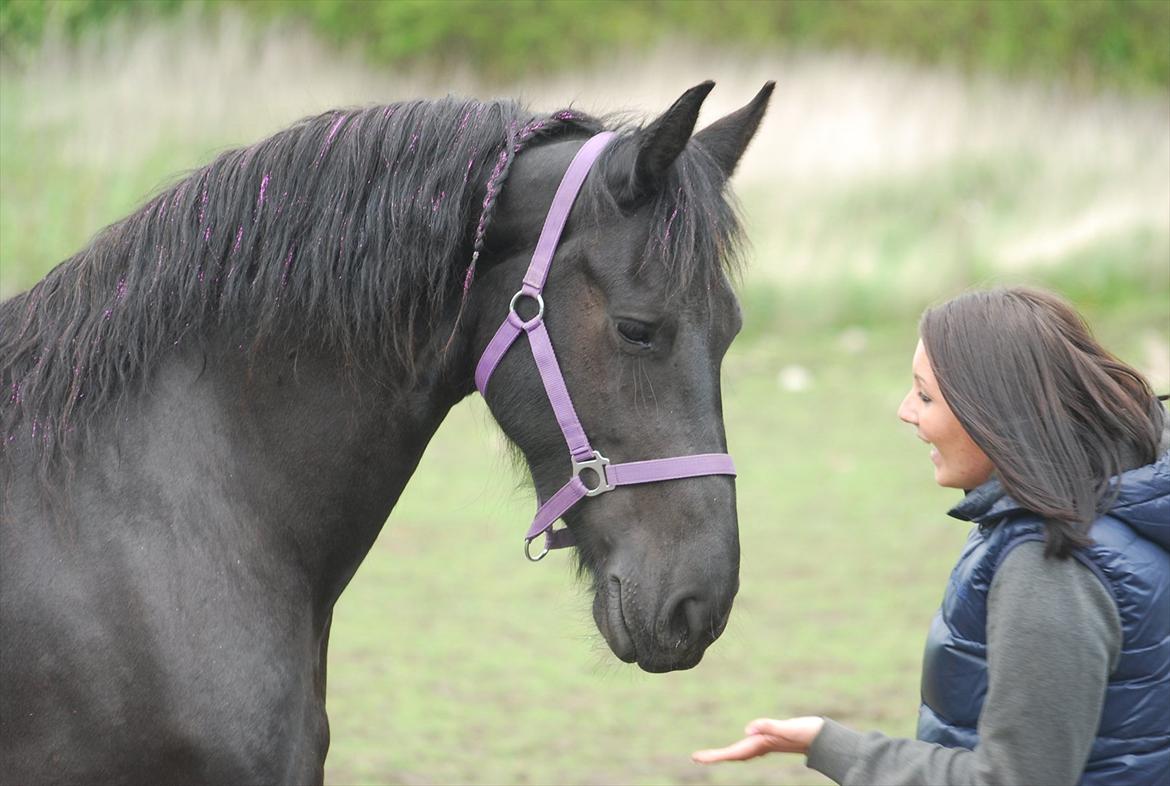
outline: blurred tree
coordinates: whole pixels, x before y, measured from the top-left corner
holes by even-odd
[[[779,48],[838,49],[882,53],[929,64],[944,64],[970,72],[980,70],[1053,79],[1089,88],[1105,86],[1135,89],[1170,88],[1170,0],[835,0],[397,0],[0,0],[0,55],[15,60],[52,30],[73,38],[118,16],[141,17],[172,13],[184,6],[210,15],[229,5],[265,21],[284,17],[304,21],[337,46],[358,46],[374,63],[393,66],[419,64],[433,68],[468,66],[499,80],[599,61],[620,51],[636,51],[679,38],[761,52]]]

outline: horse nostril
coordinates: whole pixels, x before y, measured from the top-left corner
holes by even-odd
[[[666,624],[664,632],[666,640],[662,642],[667,648],[679,648],[700,639],[713,637],[714,631],[709,629],[713,627],[710,611],[710,605],[705,601],[692,595],[685,595],[671,608],[667,609]]]

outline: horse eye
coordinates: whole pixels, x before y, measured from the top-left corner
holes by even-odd
[[[650,345],[653,337],[653,328],[649,325],[640,322],[629,320],[621,320],[617,322],[617,329],[621,337],[628,343],[641,347],[646,347]]]

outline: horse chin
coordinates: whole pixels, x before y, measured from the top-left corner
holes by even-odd
[[[674,671],[688,670],[698,665],[703,656],[703,651],[698,651],[682,657],[673,655],[666,657],[639,659],[638,664],[641,669],[649,673],[664,673]]]

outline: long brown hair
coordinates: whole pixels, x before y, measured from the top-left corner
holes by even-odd
[[[944,398],[965,430],[990,459],[1006,492],[1021,505],[1046,519],[1046,555],[1067,557],[1075,547],[1091,544],[1087,528],[1112,498],[1111,479],[1126,469],[1156,460],[1164,411],[1144,377],[1100,346],[1077,311],[1059,297],[1036,289],[1013,287],[969,292],[924,312],[919,331]]]

